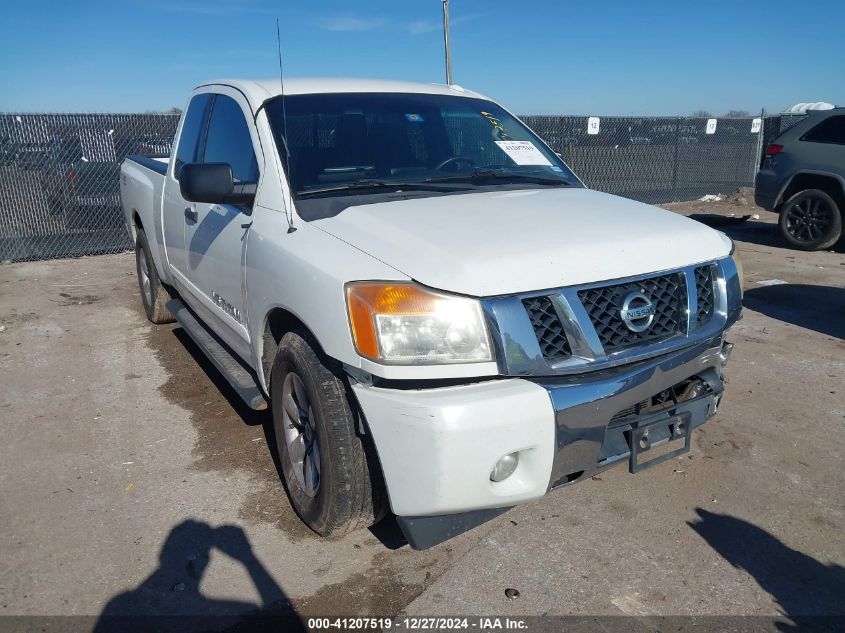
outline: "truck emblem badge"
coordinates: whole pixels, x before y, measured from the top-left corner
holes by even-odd
[[[216,291],[212,291],[212,299],[221,309],[232,317],[238,322],[242,322],[240,311],[227,301],[220,295]]]
[[[640,333],[646,331],[652,323],[656,312],[656,307],[649,297],[638,290],[627,295],[624,300],[620,314],[622,320],[625,325],[631,332]]]

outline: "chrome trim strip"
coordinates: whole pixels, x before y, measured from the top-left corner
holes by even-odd
[[[691,346],[702,341],[719,335],[740,317],[742,296],[735,264],[731,256],[719,260],[697,263],[683,268],[569,287],[482,299],[482,304],[490,329],[501,374],[509,376],[548,376],[577,374],[652,358]],[[687,295],[687,322],[685,331],[647,342],[642,345],[606,354],[590,318],[577,294],[580,290],[634,282],[679,272],[685,276]],[[536,335],[522,301],[537,296],[548,296],[558,314],[572,350],[572,357],[557,361],[550,361],[543,357]],[[697,267],[713,265],[713,277],[715,292],[714,316],[699,328],[694,327],[697,308],[697,296],[694,271]]]
[[[702,266],[695,266],[691,268],[686,268],[683,272],[686,284],[687,300],[686,312],[687,322],[686,332],[688,336],[695,329],[698,306],[697,287],[694,270]]]
[[[577,291],[570,289],[565,289],[559,293],[550,296],[553,305],[557,311],[562,323],[574,355],[589,361],[605,360],[604,351],[597,333],[586,311],[577,295]],[[588,327],[580,326],[585,323]]]

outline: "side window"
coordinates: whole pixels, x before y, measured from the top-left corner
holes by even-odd
[[[845,145],[845,115],[840,116],[831,116],[820,123],[802,137],[803,141],[838,144]]]
[[[209,124],[203,162],[210,163],[222,162],[231,165],[234,181],[241,183],[257,183],[259,174],[254,150],[247,123],[240,105],[233,99],[224,95],[216,95]]]
[[[209,109],[213,98],[213,94],[201,94],[192,98],[188,106],[179,141],[174,168],[174,175],[178,181],[180,171],[183,164],[197,162],[199,155],[200,138],[204,124],[207,119]]]

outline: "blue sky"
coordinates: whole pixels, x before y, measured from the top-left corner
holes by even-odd
[[[685,0],[503,1],[451,0],[454,81],[484,93],[519,113],[622,114],[686,114],[703,109],[719,115],[731,109],[778,111],[797,102],[822,100],[845,105],[845,0],[821,0],[806,4],[776,0],[761,2],[689,2]],[[109,2],[9,0],[0,13],[0,111],[146,111],[182,107],[190,88],[207,79],[226,76],[258,77],[277,76],[275,17],[281,20],[286,75],[356,76],[442,82],[444,77],[439,0],[276,1],[266,0],[113,0]]]

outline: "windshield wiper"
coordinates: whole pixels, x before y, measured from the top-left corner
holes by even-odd
[[[475,184],[482,184],[491,180],[513,181],[552,186],[572,186],[572,183],[561,178],[552,178],[538,175],[523,173],[506,172],[491,170],[479,170],[469,174],[426,179],[426,183],[459,183],[463,182]]]
[[[321,194],[338,192],[355,191],[380,190],[388,189],[392,191],[421,190],[438,190],[445,191],[444,189],[434,186],[436,184],[430,181],[418,182],[408,182],[388,181],[372,179],[360,179],[355,181],[341,184],[313,189],[307,189],[298,191],[296,195],[300,197],[304,197]],[[444,185],[448,181],[444,181]]]

